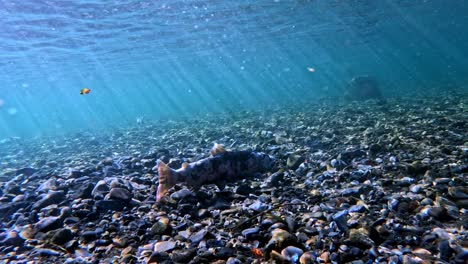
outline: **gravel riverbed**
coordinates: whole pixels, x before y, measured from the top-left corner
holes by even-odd
[[[249,111],[192,117],[184,120],[151,122],[104,132],[81,132],[65,136],[24,139],[15,138],[1,140],[0,148],[0,262],[5,263],[324,263],[468,263],[468,123],[468,96],[461,95],[432,98],[337,103],[332,100],[264,111]],[[183,162],[191,162],[207,157],[214,142],[222,144],[229,150],[249,150],[267,153],[275,158],[275,167],[267,173],[229,183],[223,190],[214,185],[206,185],[198,190],[189,190],[182,183],[170,190],[170,198],[161,203],[154,202],[158,180],[156,162],[159,158],[174,168],[179,168]]]

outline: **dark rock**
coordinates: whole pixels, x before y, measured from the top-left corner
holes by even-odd
[[[253,189],[249,184],[245,183],[242,183],[236,187],[235,192],[236,194],[243,195],[247,196],[248,195],[251,193],[253,193]]]
[[[345,88],[344,96],[346,100],[361,100],[376,99],[380,99],[382,96],[381,92],[379,88],[378,83],[376,79],[370,76],[366,75],[358,76],[351,79],[347,86]]]
[[[66,217],[64,220],[64,224],[69,225],[79,223],[80,219],[81,218],[75,217]]]
[[[293,170],[296,170],[303,161],[304,163],[305,158],[303,156],[296,154],[292,154],[288,156],[287,161],[287,167]]]
[[[100,162],[103,166],[104,165],[109,166],[113,164],[113,159],[110,157],[108,157],[104,159]]]
[[[351,188],[348,188],[343,190],[341,194],[345,197],[350,196],[359,197],[359,196],[361,193],[361,187],[355,187]]]
[[[87,243],[91,241],[95,240],[103,233],[103,229],[101,228],[97,228],[94,230],[84,231],[81,235],[81,239],[85,242]]]
[[[464,209],[468,209],[468,199],[461,199],[459,200],[458,200],[455,202],[457,206]]]
[[[26,167],[24,168],[19,169],[16,171],[16,175],[18,175],[22,174],[26,176],[30,176],[37,172],[39,170],[32,168]]]
[[[374,156],[382,149],[381,145],[377,144],[374,143],[374,144],[369,145],[369,154],[370,156]]]
[[[463,249],[456,255],[455,260],[454,260],[456,264],[464,264],[468,263],[468,250]]]
[[[30,203],[28,202],[12,202],[10,203],[0,204],[0,217],[8,216],[11,215],[17,211],[21,208],[24,208],[30,205]],[[1,217],[0,219],[1,221]]]
[[[273,250],[280,250],[284,248],[289,245],[298,245],[298,242],[296,237],[291,234],[288,231],[278,228],[271,231],[271,238],[265,247],[265,248],[269,253]]]
[[[284,221],[285,221],[287,225],[288,231],[292,233],[295,232],[296,226],[296,222],[294,218],[290,216],[285,216]]]
[[[441,259],[448,262],[450,259],[454,251],[450,246],[450,244],[448,240],[441,240],[438,245],[440,256]]]
[[[255,228],[249,228],[242,231],[242,235],[248,240],[253,240],[259,234],[260,230],[258,227],[253,227]]]
[[[356,170],[357,171],[352,171],[350,176],[348,177],[352,180],[355,180],[361,182],[361,183],[368,179],[368,173],[364,171]]]
[[[221,247],[225,246],[225,243],[223,241],[215,239],[208,239],[206,242],[206,246],[209,248],[214,248]]]
[[[62,228],[58,230],[57,230],[51,239],[51,242],[58,245],[63,245],[72,239],[73,239],[73,234],[71,230],[67,228]]]
[[[316,212],[311,213],[311,215],[310,215],[312,218],[321,219],[323,220],[324,218],[325,220],[323,212],[319,211],[318,211]]]
[[[347,150],[339,154],[337,159],[339,160],[343,160],[345,163],[350,164],[351,161],[355,159],[360,158],[366,157],[366,152],[362,150],[358,149],[354,150]]]
[[[22,246],[24,242],[24,239],[15,231],[9,231],[4,239],[0,241],[0,245],[9,246]]]
[[[83,173],[81,171],[73,169],[72,169],[69,171],[68,178],[78,178],[82,177]]]
[[[175,200],[181,200],[188,197],[193,196],[194,196],[194,193],[188,189],[184,189],[186,188],[179,190],[171,194],[170,197]]]
[[[167,163],[168,166],[172,168],[179,168],[181,167],[183,162],[182,161],[181,159],[177,158],[171,158]]]
[[[57,188],[57,183],[55,178],[50,178],[41,184],[36,190],[37,193],[47,192],[52,190],[56,190]]]
[[[189,248],[191,249],[178,250],[174,250],[172,253],[172,260],[177,263],[187,263],[195,257],[196,253],[197,252],[195,248]]]
[[[429,208],[428,213],[431,216],[438,220],[445,220],[448,218],[447,211],[444,207],[436,206],[434,207]]]
[[[147,168],[149,168],[153,167],[155,163],[155,159],[143,159],[140,161],[143,166]]]
[[[203,229],[195,233],[190,236],[190,241],[194,244],[198,244],[205,236],[208,232],[206,229]]]
[[[165,217],[160,217],[156,223],[151,227],[151,234],[156,235],[161,235],[165,233],[169,230],[169,218]]]
[[[5,186],[5,193],[8,194],[18,195],[21,194],[21,190],[20,186],[14,183],[10,182],[8,182]]]
[[[361,227],[362,228],[354,229],[350,229],[348,236],[350,243],[355,246],[362,249],[367,249],[375,245],[375,242],[369,237],[369,233],[366,229]]]
[[[227,260],[230,256],[231,257],[235,256],[235,251],[232,249],[227,247],[223,247],[216,251],[215,256],[216,258],[221,259]]]
[[[419,161],[415,161],[410,164],[406,166],[407,173],[410,175],[415,175],[422,174],[427,170],[426,166],[425,166]]]
[[[64,200],[65,198],[65,194],[64,196],[63,192],[59,191],[60,192],[51,192],[46,195],[40,200],[35,203],[32,207],[33,210],[39,210],[47,206],[54,204],[58,204]]]
[[[55,230],[62,227],[62,221],[60,217],[54,216],[50,216],[40,220],[40,221],[35,224],[34,223],[34,228],[35,232],[47,232],[53,230]]]
[[[459,200],[468,199],[468,187],[462,186],[458,186],[454,187],[450,187],[448,188],[448,192],[451,197],[456,200]]]
[[[74,239],[69,241],[63,245],[64,248],[71,252],[72,251],[73,251],[77,248],[79,244],[78,240],[76,240]]]
[[[133,197],[133,195],[127,190],[123,188],[119,188],[115,187],[117,188],[112,188],[109,193],[107,199],[116,200],[121,200],[124,202],[129,202]]]
[[[79,198],[83,199],[87,199],[92,197],[92,192],[94,188],[94,187],[93,183],[86,183],[85,185],[81,185],[78,190],[76,194],[75,199]]]
[[[223,199],[219,199],[221,200],[216,200],[215,204],[213,206],[209,207],[209,210],[224,210],[229,209],[231,208],[231,204]]]
[[[98,199],[103,199],[104,195],[104,193],[108,192],[110,189],[106,182],[103,180],[101,180],[98,182],[97,183],[92,191],[92,195],[95,199],[100,198]]]
[[[348,230],[347,222],[347,218],[346,217],[348,214],[348,210],[344,210],[334,214],[332,217],[340,231],[345,232]]]
[[[122,211],[127,205],[127,204],[120,200],[101,200],[96,202],[96,207],[99,213],[100,212],[107,212],[108,210],[113,211]]]
[[[157,252],[153,252],[148,260],[148,263],[165,263],[170,259],[170,255],[166,252],[159,252],[155,251]],[[179,262],[186,263],[185,261],[181,261]],[[174,258],[174,253],[172,253],[172,254]],[[174,261],[177,262],[179,261]]]
[[[265,178],[265,182],[267,186],[268,187],[277,187],[279,184],[284,178],[284,171],[281,170],[281,171],[276,172],[271,175],[266,179]]]

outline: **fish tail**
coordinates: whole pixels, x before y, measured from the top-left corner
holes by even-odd
[[[160,201],[160,199],[166,195],[169,189],[173,187],[177,182],[178,177],[176,171],[172,169],[166,164],[162,161],[158,159],[157,166],[158,164],[159,183],[157,191],[156,200],[156,201]]]

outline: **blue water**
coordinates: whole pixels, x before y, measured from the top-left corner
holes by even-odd
[[[136,119],[154,120],[263,107],[308,102],[313,103],[317,98],[342,95],[344,87],[353,76],[366,74],[377,78],[384,96],[421,96],[454,89],[465,91],[468,75],[468,1],[460,0],[346,0],[296,0],[179,1],[31,0],[0,0],[0,128],[0,138],[13,136],[30,137],[67,133],[71,131],[90,131],[134,124]],[[79,91],[86,86],[92,90],[89,95],[80,95]]]

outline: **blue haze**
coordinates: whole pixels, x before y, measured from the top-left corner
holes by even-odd
[[[308,102],[312,103],[319,98],[340,95],[345,85],[353,76],[367,74],[377,78],[386,96],[421,96],[458,89],[465,90],[468,76],[468,0],[346,0],[299,0],[295,1],[277,0],[198,1],[192,0],[183,1],[27,0],[0,0],[0,128],[0,139],[12,136],[31,137],[66,133],[74,131],[89,131],[133,124],[136,118],[143,116],[148,120],[250,109],[260,109],[270,106]],[[83,86],[93,90],[87,95],[78,95]],[[308,71],[308,67],[315,68],[314,72]]]

